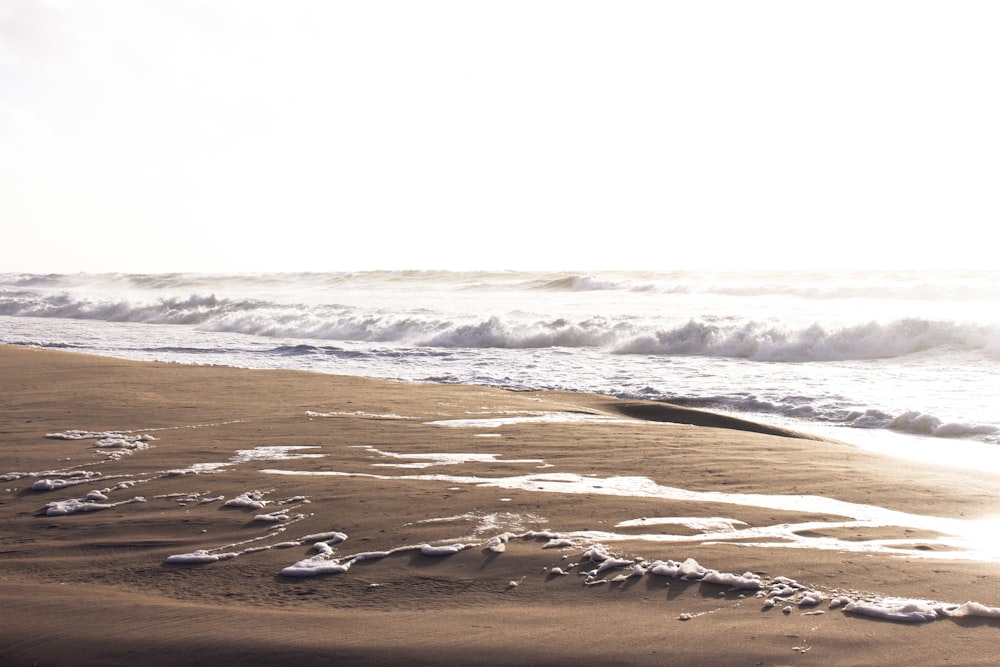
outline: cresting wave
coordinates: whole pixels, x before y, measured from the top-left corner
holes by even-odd
[[[717,357],[772,362],[838,361],[895,358],[928,351],[978,351],[991,358],[1000,359],[1000,325],[964,323],[910,318],[884,322],[873,321],[837,327],[815,323],[795,329],[768,321],[696,318],[665,328],[659,323],[638,321],[632,316],[542,320],[494,315],[478,320],[448,318],[436,313],[394,313],[342,305],[283,304],[271,301],[196,295],[149,300],[80,298],[64,292],[52,293],[0,289],[0,315],[195,326],[203,330],[280,337],[338,341],[385,342],[432,348],[600,348],[616,354]]]

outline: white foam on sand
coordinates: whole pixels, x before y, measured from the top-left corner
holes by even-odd
[[[288,460],[321,458],[327,455],[322,453],[307,453],[303,450],[321,449],[321,446],[260,446],[250,449],[237,450],[235,454],[230,458],[230,462],[236,464],[251,462]]]
[[[189,492],[185,493],[179,492],[164,494],[159,494],[152,497],[155,499],[164,499],[176,501],[181,506],[185,506],[189,504],[206,504],[214,502],[220,502],[225,499],[223,495],[214,496],[210,496],[208,491],[203,493],[199,492]]]
[[[645,517],[637,519],[618,522],[615,527],[623,528],[630,527],[646,527],[660,525],[680,525],[694,530],[709,531],[734,531],[736,525],[747,525],[746,523],[735,519],[716,517],[656,517],[650,518]]]
[[[233,465],[231,462],[208,462],[204,463],[196,463],[184,468],[171,469],[163,472],[167,476],[177,476],[191,474],[209,474],[219,472]]]
[[[206,549],[200,549],[187,553],[170,555],[164,562],[171,564],[203,564],[233,559],[250,554],[276,549],[295,547],[324,539],[332,544],[347,538],[343,533],[335,532],[321,534],[307,535],[296,540],[285,540],[264,544],[259,543],[270,540],[275,540],[286,532],[291,525],[308,518],[307,514],[291,512],[297,507],[291,507],[264,515],[256,515],[254,519],[260,521],[268,527],[265,533],[237,542]],[[237,497],[248,498],[249,505],[241,501],[234,506],[252,509],[253,499],[262,492],[248,492]],[[299,500],[301,496],[278,501],[279,505]]]
[[[692,558],[648,560],[640,557],[619,555],[593,537],[636,540],[647,536],[530,530],[518,533],[506,529],[528,522],[541,524],[546,519],[534,516],[524,517],[511,513],[482,513],[476,512],[424,520],[420,523],[448,524],[460,521],[476,521],[474,535],[388,549],[338,555],[336,547],[349,538],[340,530],[308,534],[294,540],[273,541],[287,528],[285,521],[301,520],[305,515],[276,519],[266,534],[233,544],[169,556],[165,562],[172,565],[208,565],[275,548],[292,548],[308,545],[314,553],[282,569],[280,575],[293,578],[346,574],[357,563],[375,561],[404,553],[417,553],[423,557],[449,557],[466,550],[478,548],[499,556],[507,552],[509,543],[519,540],[538,544],[539,549],[583,550],[575,563],[563,556],[564,564],[548,568],[541,576],[544,582],[578,572],[584,586],[617,585],[642,577],[664,577],[719,587],[719,597],[742,599],[751,594],[760,600],[761,610],[780,609],[787,614],[814,615],[837,609],[849,614],[897,622],[925,622],[950,618],[975,617],[1000,618],[1000,609],[977,602],[958,604],[927,600],[904,599],[849,592],[816,590],[787,577],[768,578],[755,572],[733,573],[706,568]],[[746,534],[745,522],[723,517],[658,517],[622,521],[617,527],[649,527],[659,525],[682,525],[693,530],[718,531],[732,535]],[[248,507],[263,500],[263,491],[241,493],[239,507]],[[673,536],[690,542],[711,534],[707,532],[697,536]],[[277,503],[282,504],[307,500],[300,497],[291,497]],[[693,620],[697,614],[680,613],[679,620]],[[89,504],[100,504],[101,496],[96,493]],[[272,540],[272,544],[260,545],[263,540]],[[515,582],[519,586],[528,575]],[[826,524],[815,522],[801,526]]]
[[[347,412],[324,412],[306,411],[305,416],[312,418],[324,418],[345,416],[356,417],[360,417],[372,419],[405,420],[413,418],[390,413],[378,414],[361,411]]]
[[[472,548],[477,545],[471,544],[456,543],[451,544],[435,546],[428,544],[424,544],[420,546],[420,553],[425,556],[437,557],[438,556],[449,556],[463,550]]]
[[[84,466],[60,469],[40,471],[13,471],[0,475],[0,481],[6,482],[11,481],[16,481],[28,478],[40,478],[87,481],[87,480],[95,477],[99,477],[103,474],[99,471],[85,470],[79,468],[94,464],[84,464]]]
[[[111,493],[123,489],[129,489],[135,486],[141,480],[124,480],[112,486],[101,489],[92,490],[82,497],[46,503],[46,516],[58,516],[105,510],[123,505],[147,501],[143,496],[137,496],[127,500],[116,502],[107,502]]]
[[[619,522],[615,528],[650,529],[660,526],[683,526],[696,534],[680,535],[647,531],[642,534],[586,531],[523,531],[524,525],[544,523],[541,517],[481,511],[426,521],[430,523],[475,522],[470,535],[466,528],[462,536],[384,550],[337,555],[337,548],[349,538],[339,530],[310,534],[290,540],[285,537],[290,526],[309,516],[295,511],[309,500],[299,495],[272,502],[265,497],[273,491],[251,490],[225,502],[227,506],[254,512],[263,533],[235,543],[168,556],[165,563],[181,566],[205,566],[273,549],[293,549],[308,545],[315,553],[281,570],[288,577],[347,574],[354,564],[411,552],[421,557],[446,558],[475,547],[502,557],[516,540],[535,542],[538,549],[582,550],[576,562],[565,561],[541,575],[546,583],[576,572],[584,586],[613,586],[642,577],[665,577],[719,587],[720,596],[755,594],[763,610],[780,609],[786,613],[818,614],[837,608],[848,614],[898,622],[922,622],[965,617],[1000,618],[1000,608],[970,601],[963,604],[814,589],[784,577],[769,578],[754,572],[734,573],[708,569],[693,559],[653,560],[616,554],[606,545],[618,541],[684,544],[722,542],[740,545],[790,547],[893,554],[911,557],[988,560],[1000,560],[1000,519],[970,521],[917,515],[864,504],[850,503],[822,496],[747,494],[693,491],[660,485],[647,478],[636,476],[595,477],[564,473],[542,473],[504,477],[454,476],[435,474],[394,476],[330,471],[320,472],[269,469],[262,472],[278,475],[347,476],[380,480],[431,481],[548,493],[565,493],[679,500],[691,503],[722,503],[829,515],[832,520],[750,527],[739,519],[723,517],[645,517]],[[104,510],[146,500],[139,496],[112,503],[111,495],[148,479],[121,479],[116,484],[92,489],[81,497],[47,503],[46,516],[57,516]],[[227,463],[196,463],[191,471],[220,470],[243,463],[318,458],[317,446],[264,446],[237,451]],[[4,482],[33,477],[36,491],[51,491],[115,478],[90,470],[70,469],[41,473],[7,473]],[[893,526],[938,532],[938,537],[915,540],[841,540],[820,534],[837,529]],[[521,415],[497,419],[432,422],[442,426],[495,427],[521,422],[616,421],[607,417],[568,412]],[[538,460],[503,460],[492,454],[398,454],[367,447],[372,454],[429,465],[453,465],[457,463],[542,463]],[[68,431],[47,436],[61,439],[106,441],[101,449],[137,451],[153,439],[119,432]],[[207,498],[207,494],[173,494],[180,503],[223,501],[221,497]],[[697,615],[683,613],[678,618],[692,621]],[[938,551],[919,549],[919,545],[932,545]],[[527,575],[505,587],[521,585]],[[385,415],[363,415],[376,418],[398,418]],[[259,512],[270,504],[271,511]]]
[[[261,446],[250,449],[237,450],[229,460],[224,462],[214,462],[196,463],[184,468],[167,470],[165,474],[172,476],[190,474],[196,474],[217,473],[239,464],[258,462],[321,458],[327,455],[322,453],[307,453],[302,450],[322,449],[320,446]]]
[[[92,482],[96,479],[113,479],[119,476],[103,477],[99,471],[71,471],[67,472],[49,471],[48,472],[10,473],[3,476],[2,480],[7,481],[44,476],[31,484],[31,491],[51,491]]]
[[[436,453],[402,454],[381,450],[371,446],[359,446],[371,453],[389,458],[409,460],[414,462],[406,463],[376,463],[371,465],[378,467],[391,467],[417,469],[438,466],[456,465],[467,463],[506,463],[529,464],[541,464],[537,467],[550,467],[541,459],[500,459],[498,454],[482,453]]]
[[[391,550],[362,552],[338,558],[330,542],[317,542],[314,546],[318,553],[284,568],[279,573],[284,576],[294,578],[334,574],[341,574],[348,571],[352,565],[358,562],[380,560],[395,554],[416,551],[426,557],[445,557],[476,546],[475,544],[453,543],[438,545],[425,544],[403,546]]]
[[[49,502],[46,506],[46,516],[58,516],[111,509],[122,505],[140,502],[145,502],[145,498],[139,496],[130,499],[113,503],[105,503],[97,502],[96,498],[77,498],[60,501]]]
[[[585,547],[576,562],[547,569],[541,576],[546,581],[565,576],[576,570],[585,586],[622,584],[629,580],[648,576],[668,578],[720,587],[719,598],[744,599],[750,593],[760,601],[762,611],[780,608],[786,615],[797,611],[803,615],[822,615],[828,610],[840,609],[845,613],[898,622],[927,622],[941,619],[971,617],[1000,618],[1000,609],[975,602],[956,604],[927,600],[905,599],[856,593],[824,592],[801,584],[793,579],[781,576],[769,578],[750,571],[739,574],[707,568],[694,559],[668,560],[618,556],[598,542]],[[505,553],[507,544],[515,540],[538,540],[540,536],[553,536],[557,534],[529,531],[523,534],[503,533],[476,544],[453,542],[437,545],[426,544],[406,546],[384,551],[356,553],[337,557],[331,542],[317,542],[313,547],[318,553],[280,570],[284,577],[304,577],[347,573],[355,563],[383,559],[398,553],[418,551],[426,557],[448,557],[473,547],[499,554]],[[680,613],[678,620],[691,620],[698,615]],[[522,584],[526,577],[507,585],[506,589]],[[819,609],[826,603],[828,609]]]
[[[852,503],[822,496],[798,495],[746,494],[695,491],[660,485],[646,477],[594,477],[568,473],[544,473],[506,477],[457,476],[438,474],[387,476],[363,473],[346,473],[334,471],[304,471],[265,469],[260,472],[278,475],[347,476],[389,480],[433,481],[549,493],[585,494],[675,500],[697,503],[717,503],[828,515],[847,519],[842,521],[816,522],[706,531],[695,535],[601,533],[602,539],[695,542],[723,541],[758,547],[791,547],[889,554],[919,558],[981,560],[1000,561],[1000,543],[993,532],[983,530],[998,524],[994,521],[975,521],[918,515],[865,504]],[[814,533],[825,529],[899,527],[940,533],[939,537],[908,540],[843,540]]]
[[[546,518],[537,515],[506,512],[468,512],[457,515],[424,519],[413,523],[420,524],[446,524],[464,522],[471,522],[475,524],[470,534],[457,539],[481,539],[482,535],[491,533],[504,535],[512,532],[524,532],[528,526],[537,526],[548,522]],[[414,525],[411,523],[407,523],[403,526]]]
[[[149,448],[156,438],[147,434],[133,435],[129,432],[121,431],[110,431],[98,432],[78,430],[71,430],[63,432],[49,433],[44,436],[50,439],[75,440],[85,440],[92,439],[96,440],[95,447],[104,451],[104,455],[109,459],[114,460]]]
[[[616,417],[605,415],[577,412],[533,412],[515,416],[480,418],[437,420],[424,423],[431,425],[460,428],[498,428],[509,425],[527,423],[572,423],[595,422],[621,422],[626,420]]]
[[[239,554],[234,552],[216,553],[211,553],[205,550],[196,550],[195,552],[173,555],[168,557],[165,562],[171,564],[198,564],[209,563],[236,558]]]

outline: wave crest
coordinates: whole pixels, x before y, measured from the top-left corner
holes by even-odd
[[[894,418],[885,427],[893,430],[937,437],[953,438],[980,435],[989,435],[998,433],[998,429],[989,425],[967,424],[952,422],[944,422],[935,416],[915,411],[908,411]]]
[[[610,291],[621,290],[645,292],[646,291],[657,291],[656,285],[650,282],[637,282],[630,278],[615,277],[595,274],[569,274],[554,278],[549,278],[536,285],[536,289],[555,291],[585,292],[590,291]]]
[[[886,322],[867,322],[837,328],[816,323],[798,328],[782,327],[771,321],[692,319],[668,328],[630,315],[596,316],[583,319],[533,319],[520,313],[505,317],[495,315],[472,321],[467,318],[452,319],[439,312],[425,310],[403,313],[330,304],[314,305],[282,303],[248,298],[228,298],[207,294],[167,297],[146,301],[123,298],[94,299],[69,293],[15,288],[0,291],[0,315],[187,325],[207,330],[265,336],[344,341],[400,343],[413,346],[455,348],[598,348],[625,355],[697,356],[794,363],[895,358],[925,352],[978,351],[986,357],[1000,359],[1000,325],[909,318]]]
[[[720,325],[709,322],[693,320],[674,328],[641,335],[619,346],[616,351],[623,354],[715,356],[763,361],[798,362],[862,360],[900,357],[939,348],[988,351],[996,348],[1000,333],[995,327],[923,320],[909,318],[886,323],[872,322],[831,330],[818,324],[795,330],[782,329],[771,324],[753,321],[732,325]]]

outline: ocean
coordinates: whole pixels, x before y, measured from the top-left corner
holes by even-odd
[[[135,359],[259,368],[283,368],[414,381],[598,392],[617,397],[671,402],[785,426],[907,456],[1000,471],[1000,349],[1000,271],[902,272],[503,272],[377,271],[254,275],[170,274],[0,274],[0,343],[64,349]]]

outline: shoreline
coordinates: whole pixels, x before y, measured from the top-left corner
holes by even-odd
[[[999,561],[943,558],[958,543],[905,517],[930,517],[960,523],[991,517],[1000,479],[989,474],[943,470],[880,456],[845,443],[724,428],[710,413],[573,392],[501,390],[478,386],[416,384],[314,373],[129,361],[70,352],[0,346],[3,468],[1,581],[6,608],[19,610],[0,638],[0,654],[8,664],[116,664],[154,657],[161,664],[238,664],[257,654],[272,664],[317,664],[339,658],[356,664],[567,664],[587,658],[599,664],[758,664],[885,664],[889,662],[989,664],[994,660],[990,629],[1000,622],[983,615],[908,624],[849,614],[829,605],[838,594],[1000,605]],[[755,590],[649,574],[611,582],[629,567],[608,567],[599,586],[579,573],[588,546],[633,564],[688,559],[723,574],[752,573],[768,584],[785,576],[826,597],[819,605],[789,604],[767,609]],[[300,578],[282,576],[284,568],[317,557],[316,543],[298,538],[332,532],[347,538],[330,545],[329,565],[360,553],[387,555],[349,562],[349,572]],[[811,498],[828,499],[839,512],[881,510],[900,525],[884,525],[817,510]],[[168,564],[168,557],[196,553],[239,555],[201,564]],[[126,607],[133,625],[114,624],[118,644],[108,647],[101,632]],[[108,508],[48,514],[54,504],[74,499]],[[432,556],[404,546],[469,544],[451,555]],[[80,483],[32,491],[41,480]],[[568,546],[548,548],[545,534],[568,540]],[[491,538],[507,534],[503,551],[490,550]],[[775,526],[801,527],[779,540]],[[98,433],[124,442],[100,447]],[[758,538],[738,537],[744,526],[758,530]],[[690,519],[731,521],[707,528]],[[671,423],[667,419],[699,419],[702,425]],[[244,494],[250,504],[226,506]],[[758,539],[785,546],[749,546]],[[791,499],[780,507],[766,498]]]

